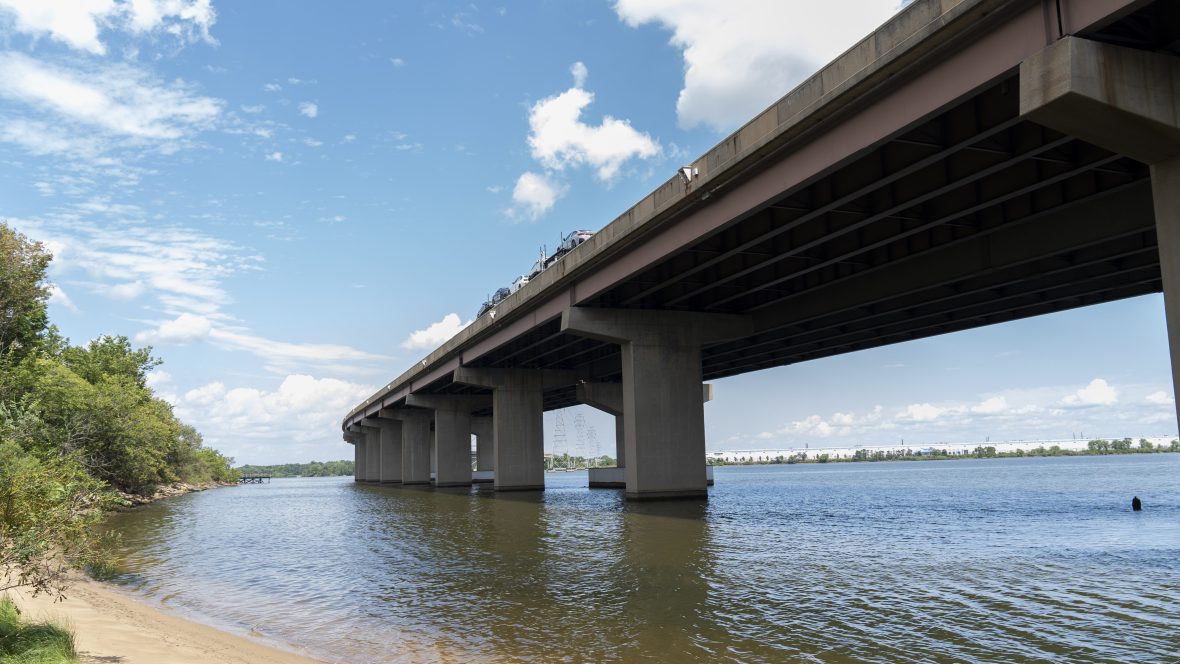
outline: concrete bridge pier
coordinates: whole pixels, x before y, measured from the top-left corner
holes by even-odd
[[[572,372],[525,369],[505,369],[460,367],[454,371],[453,382],[493,389],[494,487],[498,491],[521,490],[539,490],[544,488],[543,411],[543,392],[547,388],[573,384],[576,379]]]
[[[699,314],[686,311],[648,311],[629,309],[587,309],[572,307],[562,313],[562,331],[619,344],[623,358],[623,429],[627,499],[707,498],[707,472],[704,463],[704,407],[701,398],[701,344],[749,335],[754,323],[747,317],[716,314]]]
[[[1150,165],[1153,204],[1175,397],[1180,394],[1180,57],[1123,47],[1070,36],[1059,40],[1020,64],[1020,114],[1038,123]],[[1176,399],[1177,415],[1180,421],[1180,399]]]
[[[362,420],[361,425],[379,428],[379,459],[376,481],[382,483],[400,483],[402,458],[401,447],[401,422],[391,419],[379,418],[366,418]]]
[[[390,419],[399,421],[401,425],[401,480],[403,485],[428,484],[430,480],[431,430],[432,415],[429,411],[417,409],[381,409],[378,414],[382,419]]]
[[[406,405],[433,409],[435,422],[433,457],[435,472],[434,484],[439,487],[470,486],[472,482],[471,455],[471,411],[491,406],[491,399],[485,396],[449,395],[411,395],[406,398]]]
[[[745,336],[751,332],[752,321],[747,317],[682,312],[582,308],[572,307],[563,312],[561,329],[565,332],[620,344],[622,357],[622,400],[624,419],[626,497],[633,500],[707,497],[702,380],[701,346],[708,342]]]
[[[377,482],[379,477],[380,457],[380,428],[366,425],[362,423],[359,427],[364,437],[365,459],[363,481],[373,483]]]
[[[625,414],[623,410],[623,392],[621,383],[578,383],[577,388],[577,398],[580,402],[615,416],[616,468],[589,468],[589,488],[625,488],[626,447],[625,442]],[[702,404],[713,400],[713,384],[702,384]],[[706,483],[709,487],[714,483],[712,469],[706,465]]]
[[[392,483],[401,481],[400,460],[400,423],[394,421],[377,418],[365,418],[361,420],[361,425],[376,432],[376,464],[368,470],[370,481],[377,483]],[[394,459],[395,448],[392,441],[394,433],[392,429],[395,425],[398,429],[399,441],[396,451],[399,458]]]
[[[347,442],[353,445],[354,449],[354,482],[362,482],[364,456],[363,441],[363,437],[353,432],[350,428],[345,430],[342,437]]]
[[[476,468],[472,478],[473,483],[494,483],[494,452],[493,417],[471,417],[471,433],[476,436]]]

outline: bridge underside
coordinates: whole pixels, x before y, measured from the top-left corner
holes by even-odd
[[[1017,58],[1005,53],[1014,34],[978,27],[981,52],[1007,62],[980,76],[968,51],[948,42],[925,54],[927,66],[899,70],[888,91],[871,91],[858,103],[837,109],[795,138],[752,151],[757,160],[731,179],[707,180],[698,191],[686,180],[682,210],[637,235],[637,240],[515,319],[500,320],[427,372],[369,401],[345,421],[346,430],[414,404],[414,394],[446,399],[493,395],[469,415],[495,420],[496,482],[515,472],[501,462],[540,454],[539,411],[587,403],[619,414],[617,438],[626,440],[628,496],[649,482],[653,496],[677,495],[678,482],[702,494],[705,475],[675,460],[704,454],[703,426],[658,434],[649,421],[702,420],[699,382],[1166,290],[1175,370],[1180,347],[1180,192],[1162,193],[1162,184],[1180,191],[1180,65],[1180,2],[1131,2],[1128,11],[1080,36],[1054,35]],[[1098,84],[1094,99],[1070,87],[1075,70],[1092,64]],[[1025,2],[1018,22],[1038,40],[1040,10]],[[536,488],[538,462],[533,458],[513,481],[521,488]],[[929,111],[916,109],[920,95],[947,102]],[[740,132],[705,157],[721,159]],[[499,420],[534,410],[539,414],[504,425]],[[964,71],[973,71],[980,82],[957,81]],[[499,448],[527,439],[512,453]]]
[[[703,379],[711,379],[1162,291],[1148,165],[1021,118],[1018,74],[1014,70],[971,96],[766,202],[708,236],[578,306],[749,314],[772,325],[751,337],[702,347]],[[558,316],[469,364],[473,366],[577,370],[589,381],[620,381],[620,346],[562,332]],[[1089,36],[1094,39],[1159,52],[1180,53],[1174,8],[1158,2]],[[546,391],[546,410],[578,404],[573,386]],[[481,392],[442,377],[424,391],[451,393]]]

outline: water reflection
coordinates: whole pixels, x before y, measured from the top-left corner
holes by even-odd
[[[1168,660],[1175,654],[1180,598],[1180,454],[1143,459],[1110,458],[720,469],[709,501],[627,503],[619,490],[586,490],[584,473],[549,474],[545,492],[498,493],[485,488],[433,490],[425,487],[360,486],[338,479],[291,480],[205,492],[116,516],[135,570],[125,580],[137,591],[209,623],[298,645],[326,661],[821,661]],[[1151,499],[1145,512],[1130,513],[1127,486]]]

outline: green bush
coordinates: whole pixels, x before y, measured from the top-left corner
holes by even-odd
[[[22,621],[20,613],[14,603],[7,597],[1,597],[0,602],[0,664],[71,664],[79,661],[75,646],[74,637],[70,630],[60,625],[52,623],[27,623]]]
[[[71,566],[92,564],[103,560],[107,535],[97,530],[105,509],[113,498],[101,482],[92,478],[75,458],[68,456],[45,456],[24,450],[15,442],[0,436],[0,591],[23,586],[31,587],[34,595],[45,592],[60,596],[66,585],[68,571]]]

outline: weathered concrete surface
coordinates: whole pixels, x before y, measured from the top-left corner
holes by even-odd
[[[458,486],[467,486],[472,483],[471,454],[471,412],[491,405],[492,399],[484,396],[423,395],[410,395],[406,401],[407,405],[433,410],[435,427],[433,452],[434,484],[439,487]]]
[[[380,428],[366,425],[362,422],[361,430],[363,430],[365,437],[366,461],[364,478],[366,482],[378,482],[381,459],[380,452]]]
[[[378,480],[382,483],[401,483],[402,448],[402,442],[401,421],[381,419],[380,424],[381,463]]]
[[[402,485],[427,484],[430,480],[430,463],[432,435],[430,430],[432,415],[429,411],[405,409],[382,409],[379,417],[401,421],[402,445]]]
[[[1022,115],[1035,122],[1149,164],[1154,164],[1180,156],[1180,58],[1102,43],[1076,37],[1065,37],[1024,61],[1020,67],[1020,110]]]
[[[1156,230],[1159,241],[1160,264],[1164,287],[1164,297],[1174,391],[1174,395],[1180,396],[1180,158],[1153,164],[1151,168]],[[1176,401],[1178,421],[1180,419],[1180,397]]]

